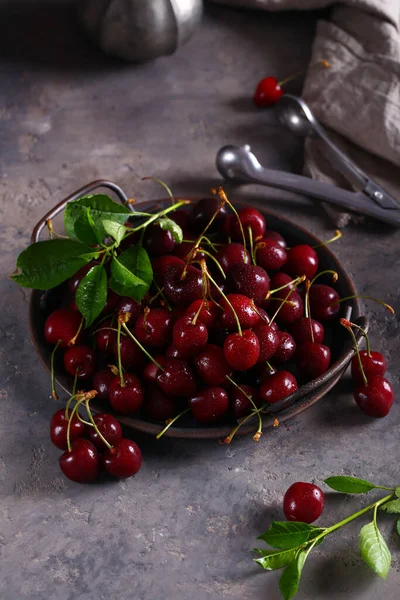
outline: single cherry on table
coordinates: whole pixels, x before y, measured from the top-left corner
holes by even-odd
[[[296,521],[310,524],[317,520],[322,514],[324,506],[324,492],[317,486],[310,483],[300,482],[296,482],[289,487],[284,496],[283,505],[284,513],[288,521]]]

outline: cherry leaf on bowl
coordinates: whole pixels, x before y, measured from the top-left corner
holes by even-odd
[[[166,230],[170,232],[174,240],[179,244],[181,244],[183,240],[183,233],[181,227],[175,222],[171,219],[167,217],[161,217],[157,222],[161,228],[161,229]]]
[[[117,293],[124,296],[128,296],[139,302],[148,290],[152,281],[153,275],[151,263],[147,253],[141,246],[132,247],[125,251],[119,256],[114,258],[111,263],[111,270],[110,287]]]
[[[132,231],[131,229],[126,227],[122,224],[117,223],[116,221],[106,219],[102,221],[102,225],[107,234],[113,238],[117,243],[118,246],[121,242],[124,236],[127,232]]]
[[[94,245],[102,242],[102,238],[98,233],[91,213],[91,209],[88,207],[82,210],[79,216],[75,222],[74,229],[76,237],[81,241],[85,243],[90,245]]]
[[[121,204],[113,201],[109,196],[101,194],[89,195],[68,203],[65,209],[64,216],[64,225],[67,235],[72,239],[79,239],[76,223],[89,208],[97,238],[103,240],[107,235],[102,223],[105,220],[111,220],[119,224],[124,224],[131,212],[128,208]]]
[[[77,289],[75,298],[77,307],[85,319],[85,323],[86,327],[90,326],[100,314],[106,304],[107,296],[107,275],[105,269],[100,265],[96,265],[90,269],[86,275],[82,279]]]

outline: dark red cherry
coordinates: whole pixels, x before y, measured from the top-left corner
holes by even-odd
[[[117,326],[116,319],[106,319],[98,325],[95,336],[95,344],[96,348],[99,352],[106,353],[112,353],[112,352],[116,345],[117,339]]]
[[[83,278],[94,265],[95,267],[95,263],[91,262],[81,267],[68,281],[68,291],[73,295],[75,295],[77,289],[80,283]]]
[[[242,244],[236,243],[231,243],[225,245],[220,248],[216,256],[216,258],[224,271],[225,273],[229,273],[234,264],[239,263],[250,263],[250,256],[248,252]]]
[[[63,408],[54,413],[51,419],[50,426],[50,437],[53,444],[58,448],[62,450],[67,450],[67,431],[68,425],[72,411],[68,410],[68,418],[66,418],[66,410]],[[85,424],[81,422],[75,413],[72,419],[70,427],[70,442],[85,435]]]
[[[260,353],[260,347],[258,339],[255,333],[250,330],[244,330],[241,335],[238,333],[233,333],[227,336],[225,340],[223,349],[225,358],[229,365],[235,370],[244,371],[249,369],[257,363]]]
[[[178,209],[171,213],[170,213],[169,217],[178,225],[180,226],[182,230],[187,231],[190,229],[191,212],[187,210],[180,210]]]
[[[325,321],[333,319],[340,312],[340,303],[336,301],[340,300],[339,294],[332,287],[322,284],[315,284],[310,287],[309,293],[310,307],[313,318],[319,321]]]
[[[266,224],[265,219],[261,213],[254,208],[249,206],[239,210],[238,213],[246,239],[249,239],[249,227],[252,231],[252,239],[255,240],[263,236],[266,228]],[[237,217],[234,215],[231,220],[230,225],[230,230],[231,236],[234,241],[241,241],[243,239],[240,226]]]
[[[287,292],[291,289],[294,290],[297,286],[293,283],[293,278],[287,274],[282,272],[271,274],[270,289],[273,290],[280,288],[283,286],[288,286],[283,289]],[[283,291],[282,291],[277,295],[282,295]]]
[[[113,291],[114,290],[109,289],[107,295],[107,300],[105,306],[102,311],[102,315],[107,315],[114,311],[121,297],[120,295]]]
[[[175,415],[177,411],[176,403],[172,397],[163,393],[157,385],[150,385],[146,390],[143,408],[146,415],[150,420],[158,422],[164,422]]]
[[[269,290],[269,277],[265,270],[259,266],[255,266],[248,263],[236,263],[231,269],[230,274],[234,289],[239,293],[247,296],[252,299],[256,304],[260,304],[265,298]]]
[[[192,239],[192,240],[183,241],[181,244],[177,244],[174,252],[175,256],[181,260],[186,263],[189,255],[194,248],[196,244],[196,240]],[[197,250],[196,257],[198,259],[206,257],[201,250]],[[188,234],[191,238],[195,237],[195,234],[191,234]]]
[[[207,385],[216,386],[224,386],[227,382],[226,375],[231,376],[232,372],[232,369],[225,359],[223,349],[213,344],[208,344],[195,358],[194,362],[197,372],[201,378]]]
[[[321,489],[314,484],[301,482],[296,482],[289,487],[284,496],[283,507],[284,513],[288,521],[296,521],[310,524],[319,518],[323,511],[324,505],[324,495]]]
[[[146,359],[145,355],[136,343],[127,335],[120,337],[120,352],[122,365],[125,370],[139,372],[143,369]],[[117,339],[113,349],[115,359],[116,363],[118,359],[118,352]]]
[[[299,293],[295,291],[293,291],[282,306],[277,315],[276,320],[280,326],[286,326],[290,325],[302,317],[304,312],[304,303]],[[278,308],[279,302],[286,298],[287,291],[283,290],[272,297],[277,299],[270,305]]]
[[[268,271],[275,271],[281,269],[286,262],[287,258],[287,254],[285,250],[278,241],[268,238],[262,238],[256,245],[256,261],[259,266]]]
[[[193,206],[193,210],[191,222],[191,225],[197,233],[201,233],[205,228],[219,208],[221,204],[220,200],[216,198],[203,198]],[[219,211],[214,220],[207,231],[210,232],[219,230],[225,220],[228,213],[226,205],[219,209]]]
[[[298,389],[298,385],[296,379],[293,374],[287,371],[279,371],[269,376],[261,385],[260,390],[260,394],[261,398],[264,402],[273,403],[280,401],[296,391]]]
[[[167,271],[171,266],[180,266],[183,268],[185,264],[183,260],[177,256],[171,255],[165,255],[153,259],[152,262],[153,273],[153,277],[158,286],[162,288],[164,284],[164,278]]]
[[[253,303],[248,297],[241,294],[227,294],[226,299],[222,298],[220,302],[223,312],[220,321],[222,326],[229,330],[233,330],[237,329],[237,324],[234,312],[235,312],[239,320],[240,324],[243,328],[251,328],[258,322],[260,318],[254,307]]]
[[[119,314],[120,312],[125,313],[130,313],[130,317],[127,323],[131,323],[135,322],[139,315],[141,311],[141,303],[137,302],[131,298],[125,296],[120,298],[116,306],[116,313]]]
[[[234,386],[229,389],[229,396],[231,409],[235,418],[238,419],[243,417],[250,413],[254,408],[253,404],[249,400],[243,392],[245,392],[253,401],[256,406],[260,406],[261,402],[258,390],[256,388],[246,385],[241,385],[240,389]]]
[[[53,312],[47,317],[44,328],[44,333],[46,341],[54,345],[56,345],[59,340],[60,342],[60,347],[64,348],[68,347],[69,342],[74,338],[78,331],[81,324],[82,316],[69,308],[59,308]],[[76,340],[77,344],[82,337],[82,331]]]
[[[143,379],[148,382],[151,383],[155,382],[158,374],[160,371],[159,367],[155,363],[151,362],[144,367],[143,372]],[[165,355],[156,355],[153,359],[164,368],[166,361]]]
[[[372,350],[369,356],[366,350],[359,351],[359,354],[365,375],[368,381],[371,376],[378,375],[383,376],[386,371],[386,361],[382,354]],[[355,355],[351,362],[351,376],[356,383],[360,385],[363,383],[363,379],[360,368],[358,357]]]
[[[100,461],[98,453],[92,443],[85,439],[81,438],[74,440],[71,444],[71,450],[64,452],[59,459],[59,463],[61,470],[66,477],[71,480],[78,483],[87,483],[95,480],[98,476],[100,472]]]
[[[306,342],[299,346],[297,352],[296,365],[300,372],[309,379],[314,379],[325,372],[329,368],[331,356],[329,347],[316,342]]]
[[[197,300],[189,305],[185,312],[186,316],[194,318],[198,312],[198,319],[206,326],[208,331],[212,330],[216,324],[218,319],[220,315],[220,310],[216,303],[210,300],[204,299],[206,300]]]
[[[177,348],[172,344],[171,344],[167,347],[166,352],[166,358],[184,358]]]
[[[324,326],[314,319],[307,317],[302,317],[292,324],[290,328],[290,332],[297,345],[300,345],[306,342],[311,342],[322,343],[324,339]]]
[[[144,394],[142,386],[139,380],[135,375],[129,374],[124,374],[124,381],[125,385],[121,387],[120,377],[116,376],[110,386],[109,395],[110,406],[119,414],[128,414],[137,412],[140,408],[143,402]]]
[[[203,297],[203,281],[201,271],[192,265],[185,267],[178,265],[170,267],[167,271],[164,278],[164,291],[168,300],[174,304],[180,305],[187,305]]]
[[[287,253],[287,260],[285,266],[285,270],[294,277],[298,277],[304,275],[311,280],[317,272],[318,266],[318,257],[316,251],[310,246],[305,244],[303,245],[298,245],[291,248]]]
[[[64,369],[73,377],[77,376],[79,380],[87,379],[93,376],[95,372],[96,363],[94,351],[90,347],[82,345],[83,346],[73,346],[67,349],[64,355]]]
[[[208,332],[206,326],[198,318],[195,324],[192,317],[184,316],[174,324],[172,334],[172,341],[179,354],[184,358],[194,356],[200,352],[206,345],[208,340]]]
[[[212,423],[217,421],[227,413],[229,406],[229,400],[227,392],[222,387],[206,387],[190,398],[188,403],[196,420],[200,423]]]
[[[271,230],[266,230],[263,235],[264,240],[265,239],[270,239],[276,241],[285,251],[287,246],[287,245],[285,240],[281,234],[275,231]]]
[[[175,247],[175,242],[170,231],[164,230],[157,224],[152,224],[147,227],[143,237],[143,246],[151,257],[164,255],[167,254],[172,253]]]
[[[122,438],[122,428],[119,422],[111,415],[107,413],[98,413],[93,418],[99,431],[109,444],[113,446],[119,443]],[[95,429],[91,427],[88,432],[88,436],[89,440],[98,450],[103,451],[107,449],[107,447]]]
[[[260,319],[260,320],[253,329],[253,332],[256,334],[259,341],[260,349],[260,353],[258,363],[264,363],[269,360],[274,356],[279,344],[279,334],[276,329]]]
[[[194,395],[197,387],[195,377],[191,367],[186,361],[175,358],[168,358],[165,364],[164,371],[157,375],[157,382],[165,394],[176,397],[185,397]]]
[[[151,347],[160,347],[165,345],[170,339],[172,327],[172,320],[170,311],[163,308],[151,308],[140,315],[136,322],[134,329],[134,334],[141,344]]]
[[[103,400],[109,400],[109,392],[111,383],[114,379],[115,375],[112,373],[111,369],[107,367],[94,375],[92,385],[93,389],[97,391],[96,399]]]
[[[368,385],[366,386],[363,384],[356,388],[354,392],[354,398],[357,404],[362,411],[369,416],[376,418],[383,418],[388,414],[392,406],[394,396],[392,387],[386,379],[380,375],[373,375],[368,378]]]
[[[296,344],[293,338],[289,333],[280,331],[278,333],[278,345],[275,353],[273,358],[274,364],[281,364],[289,362],[294,355],[296,351]]]
[[[105,451],[102,457],[102,463],[106,471],[112,476],[120,478],[126,478],[135,475],[139,470],[142,464],[142,455],[140,449],[136,443],[123,437],[115,446]]]

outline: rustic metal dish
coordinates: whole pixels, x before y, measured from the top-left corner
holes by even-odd
[[[331,390],[341,377],[354,354],[352,343],[349,334],[336,322],[327,328],[332,356],[332,365],[324,374],[310,382],[300,386],[296,392],[271,407],[271,414],[276,415],[281,423],[300,413],[321,399]],[[48,292],[33,290],[30,302],[29,317],[31,336],[34,346],[46,369],[50,370],[50,359],[52,348],[44,339],[44,325],[47,315],[60,305],[63,293],[63,285]],[[269,228],[280,232],[290,245],[304,243],[315,245],[321,243],[314,235],[285,218],[267,209],[261,201],[251,203],[265,215]],[[230,432],[236,421],[226,422],[212,426],[201,426],[189,417],[177,421],[176,425],[168,429],[165,436],[181,438],[211,438],[224,439]],[[57,205],[37,223],[32,234],[32,242],[38,241],[47,220],[53,218],[64,209],[68,202],[100,188],[106,188],[116,194],[120,202],[125,202],[128,198],[121,188],[112,182],[100,180],[91,183],[69,196]],[[322,246],[318,251],[321,268],[335,270],[339,276],[335,286],[341,297],[356,295],[356,291],[353,282],[342,264],[327,246]],[[146,420],[140,416],[133,417],[116,415],[121,423],[132,429],[155,435],[162,430],[163,425]],[[352,299],[342,308],[343,314],[367,329],[368,321],[366,317],[361,317],[358,299]],[[56,364],[56,380],[59,386],[71,395],[73,380]],[[145,208],[147,212],[154,207],[169,203],[169,198],[140,203],[140,209]],[[107,410],[113,412],[103,403],[94,401],[90,404],[95,412]],[[243,435],[254,431],[254,424],[246,423],[239,429],[238,434]],[[273,427],[273,416],[264,415],[265,427]],[[242,203],[235,203],[239,208]]]

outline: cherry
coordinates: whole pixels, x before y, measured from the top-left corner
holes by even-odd
[[[246,207],[238,210],[238,215],[241,222],[244,234],[247,240],[249,237],[249,228],[251,228],[252,234],[252,239],[255,240],[263,236],[266,228],[266,224],[264,216],[259,211],[252,207]],[[236,241],[242,241],[243,239],[241,229],[237,218],[235,215],[230,222],[230,231],[232,239]]]
[[[384,418],[389,412],[393,403],[393,390],[391,385],[385,378],[380,375],[373,375],[368,378],[368,385],[363,384],[359,385],[354,392],[354,398],[357,404],[362,411],[369,416],[376,418]]]
[[[254,407],[243,392],[245,392],[253,401],[256,406],[260,406],[261,400],[257,389],[248,385],[241,385],[240,388],[233,386],[229,391],[229,396],[231,409],[235,418],[238,419],[243,417],[250,413],[250,412]]]
[[[145,358],[144,354],[137,344],[128,336],[121,336],[120,343],[120,349],[121,363],[124,369],[127,370],[141,371],[145,363]],[[115,359],[118,360],[118,347],[116,339],[113,349]]]
[[[293,374],[287,371],[279,371],[272,374],[262,382],[260,389],[260,396],[264,402],[273,403],[280,401],[296,391],[298,389],[298,385],[296,379]]]
[[[111,319],[106,319],[100,323],[95,335],[95,345],[98,351],[102,353],[111,353],[116,346],[117,341],[116,322]]]
[[[298,345],[302,344],[306,342],[313,342],[322,343],[324,339],[324,328],[322,324],[315,320],[308,317],[302,317],[295,322],[291,325],[290,332],[293,338]]]
[[[311,313],[316,320],[321,321],[332,320],[339,312],[340,308],[339,300],[340,300],[339,294],[330,286],[322,284],[313,284],[309,290],[309,297]]]
[[[216,258],[226,274],[230,271],[234,264],[239,263],[250,263],[250,256],[248,252],[242,244],[236,243],[232,243],[224,245],[220,248],[216,256]]]
[[[294,290],[287,299],[286,297],[287,302],[283,303],[277,315],[276,319],[280,325],[285,326],[292,324],[303,316],[304,308],[304,303],[299,293]],[[285,298],[286,294],[282,297],[278,298],[274,296],[278,302]]]
[[[81,345],[83,346],[73,346],[67,349],[64,355],[64,366],[66,371],[73,377],[77,376],[78,379],[87,379],[93,376],[95,372],[95,354],[91,347]]]
[[[322,513],[324,506],[324,494],[320,488],[313,484],[301,482],[296,482],[289,487],[285,494],[283,504],[283,511],[288,521],[296,521],[310,524],[319,518]]]
[[[166,272],[164,280],[164,288],[165,294],[168,300],[177,305],[187,305],[203,297],[203,283],[202,274],[200,270],[190,265],[184,267],[179,265],[175,265],[170,267]]]
[[[68,291],[73,295],[75,295],[77,289],[82,279],[95,264],[94,262],[89,262],[80,268],[68,281]]]
[[[165,255],[156,258],[152,260],[153,276],[154,280],[160,288],[164,286],[164,278],[167,271],[171,266],[180,266],[183,268],[185,264],[183,260],[177,256],[171,255]]]
[[[99,371],[94,375],[92,385],[93,389],[97,391],[97,395],[96,398],[100,400],[109,400],[109,392],[111,383],[115,377],[110,368],[108,367],[100,371]]]
[[[359,354],[364,372],[367,379],[369,380],[370,376],[378,375],[383,376],[386,371],[386,361],[382,354],[372,350],[369,355],[366,350],[361,350]],[[363,384],[363,379],[358,358],[356,354],[352,359],[351,364],[351,375],[357,384]]]
[[[296,289],[296,285],[292,278],[287,274],[283,272],[279,272],[271,275],[270,288],[271,290],[275,290],[284,286],[287,291]]]
[[[53,312],[47,317],[44,328],[44,333],[46,341],[54,345],[60,342],[60,347],[64,348],[68,347],[69,343],[76,335],[80,327],[82,318],[80,314],[69,308],[59,308]],[[78,343],[82,337],[82,331],[76,339],[76,343]]]
[[[191,224],[194,229],[197,233],[201,233],[205,228],[221,205],[219,198],[203,198],[193,206],[193,210]],[[226,206],[222,206],[208,229],[209,232],[216,231],[221,227],[228,213]]]
[[[197,300],[189,305],[184,314],[189,317],[194,318],[198,312],[198,319],[206,326],[209,331],[214,328],[217,322],[218,318],[220,314],[220,310],[216,303],[210,300]]]
[[[51,419],[50,426],[50,438],[53,444],[58,448],[62,450],[66,450],[68,446],[67,441],[67,432],[68,424],[72,411],[68,410],[68,418],[66,418],[66,410],[63,408],[54,413]],[[70,440],[71,442],[76,439],[84,436],[86,425],[80,421],[76,414],[73,415],[70,427]]]
[[[274,355],[274,363],[280,364],[285,363],[291,360],[294,355],[296,351],[296,344],[292,336],[288,333],[279,331],[278,336],[278,345],[276,351]]]
[[[228,411],[229,405],[229,400],[227,392],[222,387],[205,387],[196,395],[191,397],[188,403],[196,420],[201,423],[212,423],[217,421]]]
[[[121,297],[115,292],[113,290],[109,289],[108,291],[106,304],[105,305],[102,311],[102,314],[107,315],[105,314],[110,314],[116,307]]]
[[[164,422],[168,419],[173,417],[176,412],[176,404],[173,398],[163,393],[157,385],[152,385],[147,388],[145,396],[144,409],[147,416],[151,420],[158,422]]]
[[[255,253],[257,264],[267,271],[281,269],[287,260],[287,255],[286,251],[278,241],[268,238],[262,238],[256,245],[256,253]]]
[[[197,387],[195,378],[192,370],[189,364],[183,360],[175,358],[168,358],[165,364],[164,371],[157,374],[157,382],[166,395],[178,397],[194,396]]]
[[[61,470],[66,477],[71,480],[78,483],[85,483],[93,481],[98,477],[100,470],[100,461],[98,453],[93,444],[84,438],[79,438],[71,442],[71,450],[63,453],[59,459],[59,463]]]
[[[164,230],[157,224],[152,224],[147,227],[143,237],[143,246],[151,257],[164,255],[172,252],[175,247],[175,242],[170,231]]]
[[[296,363],[297,367],[301,373],[310,379],[314,379],[325,372],[328,368],[330,364],[331,354],[328,346],[315,342],[308,341],[302,344],[298,349]]]
[[[151,362],[144,367],[143,372],[143,379],[148,382],[151,383],[155,382],[158,374],[161,371],[155,363]],[[165,355],[158,355],[154,357],[154,358],[157,363],[163,367],[165,366],[166,360]]]
[[[265,107],[270,106],[274,104],[280,99],[284,92],[278,80],[274,77],[270,76],[262,79],[258,84],[255,91],[253,99],[255,104],[260,107]]]
[[[122,428],[119,422],[111,415],[107,413],[98,413],[93,418],[99,431],[109,444],[113,446],[119,443],[122,438]],[[97,432],[94,427],[90,427],[88,433],[89,440],[98,450],[102,451],[108,448]]]
[[[269,290],[270,284],[269,276],[262,267],[252,265],[248,263],[237,263],[231,268],[230,275],[236,292],[243,294],[254,300],[255,304],[260,304],[265,298]]]
[[[285,266],[285,270],[294,277],[298,277],[304,274],[310,281],[315,275],[318,268],[318,257],[316,251],[310,246],[305,244],[295,246],[287,251],[287,260]]]
[[[128,414],[137,412],[143,403],[144,394],[142,386],[139,380],[135,375],[129,374],[124,374],[124,386],[121,385],[120,377],[116,376],[110,385],[109,396],[110,405],[117,413],[124,414]]]
[[[175,323],[172,334],[173,344],[181,357],[190,357],[196,355],[206,346],[208,338],[208,332],[206,326],[199,319],[194,324],[192,317],[184,316]]]
[[[279,345],[279,334],[273,326],[268,324],[261,319],[260,320],[253,329],[253,331],[256,335],[259,341],[260,349],[260,353],[258,363],[264,363],[270,359],[275,353]]]
[[[186,231],[190,229],[191,212],[187,210],[180,210],[179,209],[171,213],[170,217],[176,224],[180,226],[182,230]]]
[[[178,349],[171,344],[170,344],[167,349],[166,352],[166,357],[169,358],[184,358],[178,350]]]
[[[170,312],[166,309],[162,308],[147,308],[139,317],[136,322],[134,329],[134,336],[143,344],[150,347],[160,347],[165,345],[169,341],[172,327],[172,320]]]
[[[249,330],[244,330],[241,335],[238,333],[234,333],[227,336],[225,340],[223,349],[225,358],[228,364],[236,370],[241,371],[248,370],[256,364],[259,358],[260,352],[260,345],[256,334]]]
[[[182,260],[186,263],[188,256],[195,246],[196,242],[194,239],[190,241],[184,241],[180,244],[176,245],[175,252],[176,257]],[[201,250],[197,250],[196,258],[204,257],[204,253]]]
[[[268,324],[274,331],[278,331],[279,329],[278,325],[273,320],[271,323],[271,320],[269,316],[266,311],[262,308],[258,307],[257,310],[260,317],[260,319],[256,326],[264,324]]]
[[[266,230],[263,235],[264,240],[266,239],[270,239],[276,241],[285,251],[287,246],[287,245],[285,240],[281,234],[275,231],[271,230]]]
[[[105,451],[102,457],[102,463],[106,471],[112,476],[120,478],[126,478],[135,475],[139,470],[142,464],[142,455],[140,449],[136,443],[123,437],[121,441],[111,448]]]
[[[225,359],[223,349],[213,344],[208,344],[197,356],[194,361],[195,366],[198,373],[201,378],[207,385],[216,386],[222,386],[227,383],[226,376],[232,375],[232,369]]]
[[[242,328],[251,328],[261,319],[256,311],[252,302],[248,297],[241,294],[228,294],[226,298],[222,298],[221,305],[223,312],[220,321],[222,326],[229,330],[233,330],[237,328],[237,322],[235,316],[235,312]]]
[[[122,296],[119,300],[116,306],[116,313],[119,314],[120,312],[125,313],[130,313],[130,317],[127,323],[131,323],[135,322],[139,315],[141,311],[141,303],[137,302],[131,298],[126,296]]]

